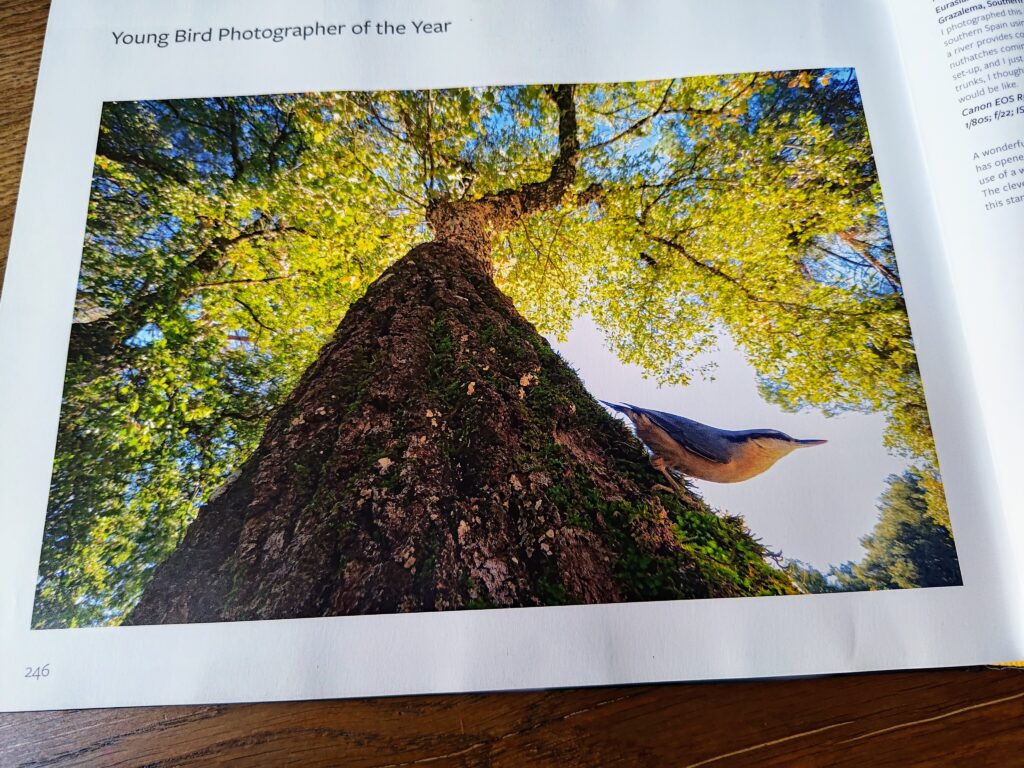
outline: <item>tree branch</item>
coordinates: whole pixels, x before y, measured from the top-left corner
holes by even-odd
[[[848,317],[862,317],[871,315],[871,312],[851,312],[843,310],[824,308],[760,296],[747,287],[739,278],[728,274],[715,265],[703,261],[695,257],[682,245],[672,240],[655,235],[644,233],[647,238],[683,256],[687,262],[700,269],[711,274],[732,285],[738,290],[749,300],[756,303],[777,305],[791,311],[824,315],[836,315]]]
[[[254,285],[274,282],[291,279],[295,274],[289,275],[278,275],[261,278],[247,279],[232,279],[198,284],[193,287],[192,292],[209,288],[213,288],[234,285]]]
[[[182,168],[176,167],[174,163],[168,159],[142,155],[110,144],[101,136],[97,143],[96,155],[126,166],[130,166],[168,178],[182,185],[187,185],[190,180],[188,172]]]
[[[284,124],[279,127],[277,134],[268,148],[266,162],[267,167],[272,173],[277,159],[277,154],[285,139],[294,134],[293,122],[294,116],[293,112],[285,112]]]
[[[539,182],[528,183],[515,190],[506,190],[481,198],[478,202],[486,203],[509,204],[516,209],[514,218],[509,225],[523,216],[552,207],[560,202],[576,179],[580,149],[579,145],[574,85],[548,86],[547,92],[558,108],[558,154],[552,164],[547,178]]]
[[[158,306],[172,306],[194,291],[198,280],[217,271],[222,266],[226,253],[236,244],[258,238],[272,238],[284,232],[305,232],[300,228],[291,226],[267,227],[261,219],[248,228],[230,237],[219,236],[214,238],[167,283],[134,299],[116,311],[102,316],[97,315],[91,322],[76,322],[72,324],[69,346],[69,359],[102,361],[117,353],[125,339],[131,337],[151,319],[150,315]]]
[[[203,122],[189,117],[185,115],[175,106],[173,101],[165,100],[160,102],[180,121],[196,126],[220,135],[225,138],[231,138],[221,127]]]
[[[222,106],[228,113],[229,125],[229,134],[230,148],[232,163],[232,178],[237,179],[241,177],[245,169],[245,165],[241,155],[239,128],[237,117],[234,111],[226,100],[219,100]]]
[[[247,313],[260,328],[272,333],[276,333],[281,330],[267,325],[259,318],[259,317],[250,305],[237,296],[233,297],[235,302],[245,309]]]
[[[902,294],[902,284],[899,276],[883,263],[872,255],[870,251],[877,246],[869,242],[860,239],[850,234],[843,233],[838,237],[851,245],[855,243],[861,246],[861,248],[854,248],[855,252],[859,255],[887,281],[893,289]]]
[[[714,107],[700,108],[691,106],[679,109],[665,110],[667,114],[714,114],[722,112],[737,99],[752,89],[757,83],[759,79],[759,75],[754,75],[749,83],[744,86],[720,105]]]
[[[583,148],[582,152],[587,152],[602,148],[614,143],[624,137],[636,132],[658,115],[662,113],[666,106],[676,81],[670,81],[664,92],[660,102],[654,110],[610,138],[592,145]]]
[[[495,236],[509,229],[526,216],[556,207],[566,198],[576,180],[578,160],[580,155],[574,85],[556,85],[544,89],[558,108],[558,153],[552,162],[546,179],[485,195],[480,198],[454,201],[441,199],[433,201],[427,206],[427,220],[437,239],[456,243],[485,261],[489,261],[490,248]],[[594,184],[587,194],[589,201],[597,198],[597,188]]]
[[[812,245],[820,251],[854,267],[872,269],[880,275],[896,294],[902,295],[902,284],[900,278],[880,261],[870,254],[866,248],[871,248],[870,244],[864,243],[865,251],[855,247],[853,251],[867,263],[857,263],[825,246],[816,242]]]

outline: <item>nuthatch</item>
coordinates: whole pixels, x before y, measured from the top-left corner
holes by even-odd
[[[671,471],[694,478],[722,483],[740,482],[761,474],[783,457],[798,448],[824,444],[825,440],[816,439],[798,440],[776,430],[764,429],[734,431],[715,428],[674,414],[641,408],[627,404],[601,403],[627,416],[636,428],[637,436],[652,452],[652,465],[665,476],[674,491],[682,492]]]

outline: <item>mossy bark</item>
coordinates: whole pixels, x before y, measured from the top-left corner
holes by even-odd
[[[156,571],[127,624],[171,623],[772,594],[793,592],[789,579],[765,563],[762,550],[738,520],[687,507],[678,497],[650,490],[659,480],[639,443],[586,392],[576,375],[496,287],[485,262],[448,241],[419,245],[387,271],[349,311],[331,339],[268,426],[260,445],[232,480],[212,497],[190,526],[180,546]]]

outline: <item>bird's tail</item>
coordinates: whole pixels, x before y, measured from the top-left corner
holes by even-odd
[[[630,421],[634,421],[637,417],[637,411],[635,407],[627,404],[620,404],[599,400],[600,403],[616,411],[625,415]]]

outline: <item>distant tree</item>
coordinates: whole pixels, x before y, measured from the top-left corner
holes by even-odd
[[[814,594],[832,593],[840,590],[828,580],[827,576],[812,566],[798,560],[788,560],[783,569],[800,592]]]
[[[837,587],[836,591],[846,592],[863,591],[871,590],[871,586],[858,575],[856,570],[857,566],[854,562],[849,561],[838,566],[832,565],[829,570],[829,576],[832,583]]]
[[[872,533],[862,539],[866,554],[865,558],[853,567],[853,575],[873,589],[886,589],[958,585],[962,583],[954,542],[948,528],[936,523],[929,513],[926,497],[927,491],[919,475],[909,471],[901,475],[889,477],[889,486],[882,498],[879,519]]]
[[[869,589],[867,585],[855,577],[852,571],[853,564],[849,563],[839,566],[832,566],[827,574],[820,571],[813,566],[798,560],[788,560],[783,569],[800,592],[814,594],[827,594],[851,591],[863,591]]]
[[[958,585],[962,583],[955,546],[949,529],[934,520],[928,505],[929,490],[921,476],[911,470],[899,475],[891,475],[879,505],[879,519],[871,533],[860,540],[867,553],[859,563],[848,562],[838,566],[831,566],[827,574],[799,560],[788,560],[783,569],[800,591],[815,594],[872,590],[881,590]]]

